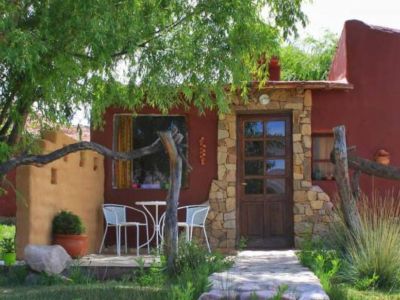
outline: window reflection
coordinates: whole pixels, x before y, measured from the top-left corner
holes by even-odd
[[[266,173],[269,175],[284,175],[285,173],[285,160],[281,159],[275,159],[273,160],[267,160],[266,163]]]
[[[263,135],[263,123],[260,121],[255,121],[253,122],[245,122],[245,126],[244,131],[245,137],[259,137]]]
[[[285,121],[267,121],[269,122],[265,122],[265,134],[268,136],[285,136]]]
[[[264,149],[263,145],[263,141],[246,141],[245,144],[245,156],[249,157],[256,156],[263,156],[263,149]]]
[[[245,194],[263,194],[263,179],[248,179],[246,180],[245,181]]]
[[[245,162],[245,175],[263,175],[263,160],[248,160],[246,161]]]
[[[285,155],[285,140],[281,139],[277,140],[270,140],[266,141],[266,155],[269,156],[280,156]]]
[[[269,194],[284,194],[285,192],[285,179],[268,179],[266,182],[266,193]]]

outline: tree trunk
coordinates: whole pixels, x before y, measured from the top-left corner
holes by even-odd
[[[341,208],[344,215],[345,221],[350,230],[355,233],[359,231],[360,225],[360,218],[355,197],[351,188],[350,180],[348,170],[348,162],[346,141],[345,130],[345,126],[340,126],[333,128],[334,138],[334,147],[335,173],[335,178],[339,194],[341,201]]]
[[[178,238],[177,215],[177,211],[181,186],[182,168],[182,159],[178,152],[174,139],[173,139],[170,131],[159,133],[160,138],[168,154],[170,165],[170,181],[168,193],[166,201],[167,203],[165,219],[165,227],[164,231],[165,237],[164,250],[167,257],[167,269],[170,274],[174,273],[175,269],[175,260],[178,248]]]

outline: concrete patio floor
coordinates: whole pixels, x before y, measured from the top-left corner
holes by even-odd
[[[75,259],[72,264],[83,267],[121,267],[136,268],[140,266],[143,261],[143,267],[149,267],[153,262],[159,262],[159,257],[152,255],[139,255],[141,256],[131,255],[132,254],[118,256],[111,254],[91,254],[83,257],[79,259]]]

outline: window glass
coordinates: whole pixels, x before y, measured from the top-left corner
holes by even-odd
[[[129,187],[136,189],[167,189],[169,184],[169,159],[164,150],[156,153],[152,154],[133,160],[131,169],[114,172],[114,187],[118,187],[119,176],[129,177]],[[162,131],[171,130],[173,126],[177,127],[179,131],[183,136],[182,144],[187,144],[187,131],[186,120],[184,116],[161,116],[148,115],[132,117],[132,122],[130,139],[123,140],[122,143],[131,143],[131,149],[136,149],[151,145],[158,137],[157,132]],[[187,168],[184,163],[182,166],[182,186],[185,186],[187,182]],[[114,138],[119,135],[118,127],[115,127]],[[113,145],[116,150],[121,148],[121,145]],[[122,115],[116,117],[116,121],[120,117],[127,117]],[[130,176],[125,175],[130,172]]]
[[[269,194],[285,194],[286,187],[284,178],[280,178],[276,179],[267,179],[266,182],[266,193]]]
[[[313,150],[312,155],[313,159],[312,170],[312,180],[334,180],[334,165],[330,161],[330,154],[333,148],[333,144],[334,142],[332,134],[326,134],[324,135],[313,135],[312,144]]]
[[[283,159],[274,159],[270,160],[266,160],[266,173],[269,175],[284,175],[285,173],[285,160]]]
[[[245,194],[263,194],[263,179],[246,179],[245,182]]]
[[[274,139],[272,140],[267,140],[266,143],[266,155],[269,156],[281,156],[285,155],[285,140],[283,139]]]
[[[246,160],[245,163],[245,176],[248,175],[263,175],[263,170],[264,166],[263,164],[263,160]]]
[[[263,146],[263,141],[246,141],[245,144],[245,156],[248,157],[259,156],[263,156],[264,147]]]
[[[259,137],[263,135],[263,122],[259,121],[256,121],[252,122],[245,122],[244,129],[244,133],[245,137],[250,137],[248,138],[255,137]]]
[[[318,136],[313,136],[313,159],[316,160],[329,160],[330,158],[330,154],[333,148],[333,136],[320,136],[316,135]]]
[[[265,122],[265,134],[268,136],[285,136],[285,121],[267,121],[269,122]]]

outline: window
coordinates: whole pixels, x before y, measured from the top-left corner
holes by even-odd
[[[147,115],[134,116],[128,115],[116,115],[114,119],[114,150],[122,152],[127,152],[150,145],[158,138],[157,131],[171,130],[172,126],[176,126],[181,134],[184,136],[182,143],[187,145],[187,133],[186,118],[183,116],[169,116]],[[113,182],[114,188],[153,189],[167,189],[169,184],[169,162],[168,155],[163,151],[131,161],[114,161],[113,170]],[[187,182],[187,167],[183,163],[182,170],[182,187],[186,186]],[[187,150],[185,154],[187,157]]]
[[[313,134],[313,138],[312,143],[313,147],[312,158],[313,156],[312,171],[312,180],[333,180],[334,169],[334,165],[330,161],[330,154],[333,148],[333,135],[330,133],[325,133],[321,134]]]

